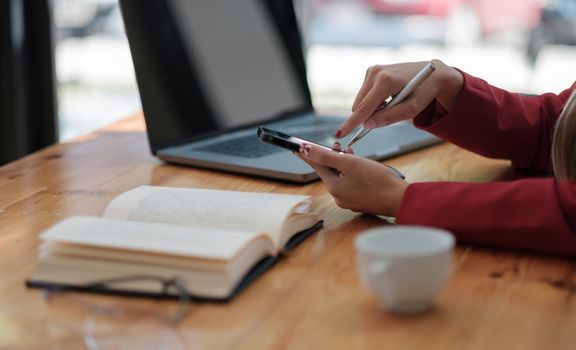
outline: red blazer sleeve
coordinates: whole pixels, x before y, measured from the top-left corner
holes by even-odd
[[[495,247],[511,248],[531,251],[576,256],[576,181],[557,181],[553,177],[481,184],[452,182],[418,183],[409,185],[397,216],[397,223],[433,226],[448,229],[461,241]],[[436,101],[414,120],[414,124],[462,147],[489,157],[510,159],[515,167],[528,169],[541,173],[550,171],[550,144],[554,123],[573,87],[558,95],[546,94],[534,98],[507,92],[489,85],[484,81],[464,73],[465,81],[463,89],[450,113],[446,113]]]
[[[555,121],[559,115],[574,86],[557,95],[548,93],[538,96],[527,96],[506,91],[490,85],[485,81],[462,72],[464,79],[464,85],[450,113],[446,113],[437,101],[413,120],[417,127],[428,131],[450,142],[487,157],[511,160],[514,168],[527,169],[540,173],[551,173],[550,158],[551,138]]]
[[[508,182],[484,183],[469,183],[447,182],[417,183],[409,185],[396,219],[399,224],[423,225],[444,228],[452,232],[459,241],[495,247],[510,248],[531,251],[576,256],[576,181],[557,181],[549,177],[548,179],[527,179]]]

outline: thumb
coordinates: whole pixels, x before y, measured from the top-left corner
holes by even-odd
[[[349,167],[349,162],[355,156],[341,152],[325,149],[316,145],[306,143],[303,145],[301,154],[303,158],[311,162],[322,166],[340,170],[347,170]]]

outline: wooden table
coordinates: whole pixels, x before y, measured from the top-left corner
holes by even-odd
[[[454,257],[456,270],[431,312],[413,316],[392,315],[378,310],[374,301],[357,279],[353,240],[361,230],[385,223],[381,218],[356,214],[337,207],[320,182],[302,186],[242,176],[163,164],[149,154],[141,117],[136,116],[67,143],[53,146],[0,168],[0,349],[389,349],[576,349],[576,273],[574,260],[554,257],[459,246]],[[99,215],[110,200],[121,192],[142,184],[302,194],[312,194],[326,227],[310,238],[290,256],[277,264],[229,304],[192,304],[187,318],[176,326],[165,322],[163,318],[178,309],[177,302],[71,293],[46,297],[42,292],[25,288],[24,281],[34,272],[39,232],[60,220],[73,215]],[[452,180],[487,181],[510,176],[509,162],[484,159],[447,143],[390,160],[411,181]]]

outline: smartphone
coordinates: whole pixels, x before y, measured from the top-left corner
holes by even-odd
[[[316,145],[325,149],[341,153],[345,153],[341,151],[333,149],[329,147],[287,134],[274,130],[261,126],[257,129],[257,135],[261,141],[268,143],[290,150],[294,152],[299,152],[300,146],[304,143],[308,143]],[[402,179],[405,179],[405,176],[399,171],[393,167],[386,164],[382,164],[385,166],[396,175]]]
[[[303,143],[307,143],[316,145],[325,149],[343,153],[343,152],[331,148],[326,146],[293,136],[274,130],[261,126],[258,129],[257,134],[260,140],[264,142],[268,143],[290,150],[294,152],[299,152],[300,147]]]

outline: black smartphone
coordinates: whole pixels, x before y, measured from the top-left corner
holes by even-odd
[[[290,150],[294,152],[299,152],[300,146],[304,143],[308,143],[316,145],[325,149],[337,152],[344,153],[343,151],[333,149],[329,147],[287,134],[274,130],[261,126],[257,129],[257,135],[260,140],[264,142],[268,143]],[[401,178],[405,180],[405,176],[399,171],[393,167],[386,164],[382,164],[385,166],[396,175]]]
[[[343,153],[343,152],[331,148],[323,145],[319,144],[300,138],[293,136],[274,130],[261,126],[257,129],[257,135],[261,141],[268,143],[290,150],[294,152],[299,152],[300,146],[304,143],[308,143],[320,146],[321,147],[330,150]]]

